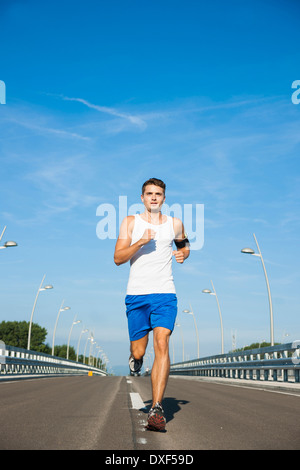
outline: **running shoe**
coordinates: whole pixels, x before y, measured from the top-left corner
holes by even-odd
[[[134,355],[130,355],[129,360],[129,365],[130,371],[132,375],[140,372],[141,369],[143,364],[143,359],[136,360],[133,356]]]
[[[148,416],[148,426],[147,426],[149,430],[158,431],[163,431],[165,430],[166,422],[166,418],[165,418],[163,409],[161,403],[157,402],[150,410]]]

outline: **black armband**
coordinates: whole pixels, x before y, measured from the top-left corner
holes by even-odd
[[[184,238],[183,240],[177,241],[179,240],[174,240],[174,242],[177,248],[179,249],[183,248],[187,246],[189,246],[189,242],[188,238]]]

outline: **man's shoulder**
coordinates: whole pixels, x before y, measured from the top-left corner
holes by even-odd
[[[182,220],[176,217],[172,217],[172,219],[174,227],[182,227],[183,225],[182,221],[180,221]]]
[[[130,215],[131,216],[126,216],[122,221],[120,228],[120,234],[121,238],[130,235],[130,237],[134,226],[134,221],[135,217]]]
[[[181,220],[180,219],[176,217],[172,217],[173,225],[175,236],[175,238],[180,237],[181,239],[182,235],[183,229],[183,224]]]
[[[180,219],[176,217],[171,217],[173,221],[177,223],[182,224],[182,223],[181,219]]]
[[[125,217],[122,222],[122,226],[123,225],[129,226],[128,227],[132,225],[135,219],[135,216],[133,215],[129,215]]]

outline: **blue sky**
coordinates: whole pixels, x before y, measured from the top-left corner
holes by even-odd
[[[269,309],[264,275],[259,259],[240,254],[241,248],[255,245],[252,233],[256,234],[265,262],[270,282],[274,313],[275,341],[292,341],[300,338],[299,283],[299,190],[300,106],[292,103],[292,81],[300,79],[299,61],[299,5],[297,1],[187,1],[70,1],[66,0],[47,2],[18,0],[0,3],[1,80],[6,83],[6,105],[0,105],[0,230],[7,226],[3,240],[17,240],[18,248],[1,250],[1,287],[0,304],[1,320],[29,320],[36,292],[44,274],[54,290],[40,293],[34,321],[47,328],[50,345],[57,312],[63,299],[72,309],[61,314],[57,332],[57,343],[66,342],[74,315],[90,330],[109,358],[112,367],[128,362],[128,337],[124,301],[129,265],[117,267],[112,263],[115,240],[100,240],[96,234],[98,206],[105,203],[112,204],[118,213],[119,196],[127,196],[128,206],[140,202],[141,184],[152,175],[167,182],[167,204],[204,204],[204,244],[201,250],[194,251],[184,266],[174,265],[174,273],[179,305],[178,319],[184,336],[186,357],[192,359],[196,352],[196,338],[192,317],[181,312],[191,304],[196,316],[200,340],[200,356],[220,353],[220,326],[215,298],[201,293],[213,281],[221,306],[224,328],[225,352],[232,348],[232,332],[236,333],[237,347],[269,338]],[[175,360],[181,360],[181,335],[178,327],[173,336]],[[72,344],[77,344],[81,326],[73,326]]]

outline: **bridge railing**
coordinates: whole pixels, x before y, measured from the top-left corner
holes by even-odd
[[[299,353],[300,341],[295,341],[292,343],[282,344],[274,346],[228,353],[229,354],[216,355],[187,361],[179,363],[172,364],[170,370],[170,375],[190,375],[239,379],[260,380],[268,380],[288,382],[300,383],[300,357]]]
[[[20,376],[24,377],[31,375],[39,376],[52,375],[86,375],[92,372],[93,374],[106,376],[107,373],[99,368],[84,364],[74,361],[42,353],[6,345],[2,342],[0,342],[0,380],[5,377]]]

